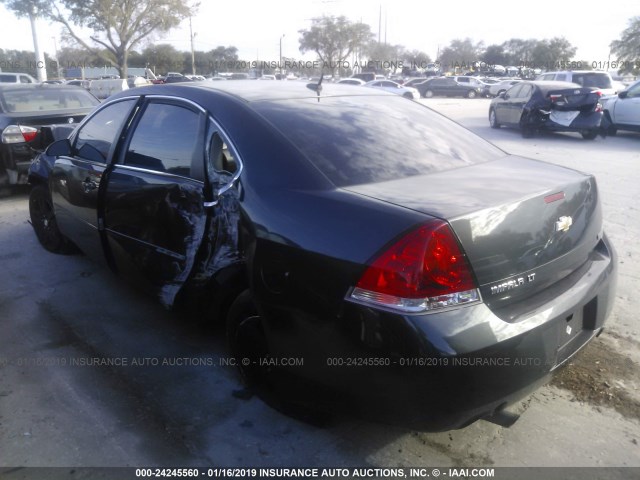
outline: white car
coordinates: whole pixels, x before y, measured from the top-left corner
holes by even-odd
[[[489,96],[496,97],[510,88],[515,84],[521,82],[521,79],[509,79],[503,80],[497,83],[490,86],[488,90]]]
[[[607,130],[608,135],[615,135],[618,130],[628,130],[640,132],[640,80],[621,92],[616,96],[607,97],[602,99],[604,114],[611,123]]]
[[[420,94],[418,90],[412,87],[405,87],[394,82],[389,80],[376,80],[365,83],[365,86],[368,87],[377,88],[393,93],[400,95],[406,98],[413,99],[415,100],[420,99]]]
[[[600,71],[595,71],[576,70],[572,71],[568,71],[546,72],[536,77],[537,80],[565,81],[575,83],[584,87],[591,87],[599,89],[603,96],[615,95],[617,92],[613,85],[612,77],[608,72]]]
[[[0,70],[0,83],[39,83],[36,79],[30,75],[24,73],[2,72]]]
[[[366,82],[358,78],[344,78],[346,79],[342,79],[337,82],[338,84],[357,85],[361,86],[366,84]]]

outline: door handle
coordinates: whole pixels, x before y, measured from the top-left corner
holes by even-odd
[[[97,188],[98,186],[96,183],[89,178],[86,178],[82,183],[83,189],[85,193],[89,193]]]

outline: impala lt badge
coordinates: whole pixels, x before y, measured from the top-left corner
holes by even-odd
[[[558,232],[562,231],[563,232],[567,232],[570,228],[572,225],[573,221],[571,216],[561,216],[555,224],[555,230]]]
[[[497,285],[491,287],[491,294],[493,295],[517,288],[532,282],[535,280],[535,273],[531,273],[523,277],[515,278],[501,283]]]

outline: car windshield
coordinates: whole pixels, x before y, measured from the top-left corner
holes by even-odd
[[[462,127],[422,105],[397,96],[382,97],[355,96],[349,97],[300,100],[289,100],[274,102],[255,102],[254,107],[286,136],[333,184],[339,187],[378,182],[454,169],[495,159],[506,155],[501,150]]]
[[[17,89],[12,89],[0,90],[0,101],[5,112],[12,113],[30,113],[92,107],[100,103],[98,100],[86,91],[81,89],[56,89],[40,88],[36,89],[30,88],[21,88]]]

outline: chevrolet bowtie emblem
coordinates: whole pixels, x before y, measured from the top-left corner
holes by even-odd
[[[555,230],[558,232],[562,231],[563,232],[567,232],[570,228],[572,225],[573,221],[571,216],[561,216],[555,224]]]

